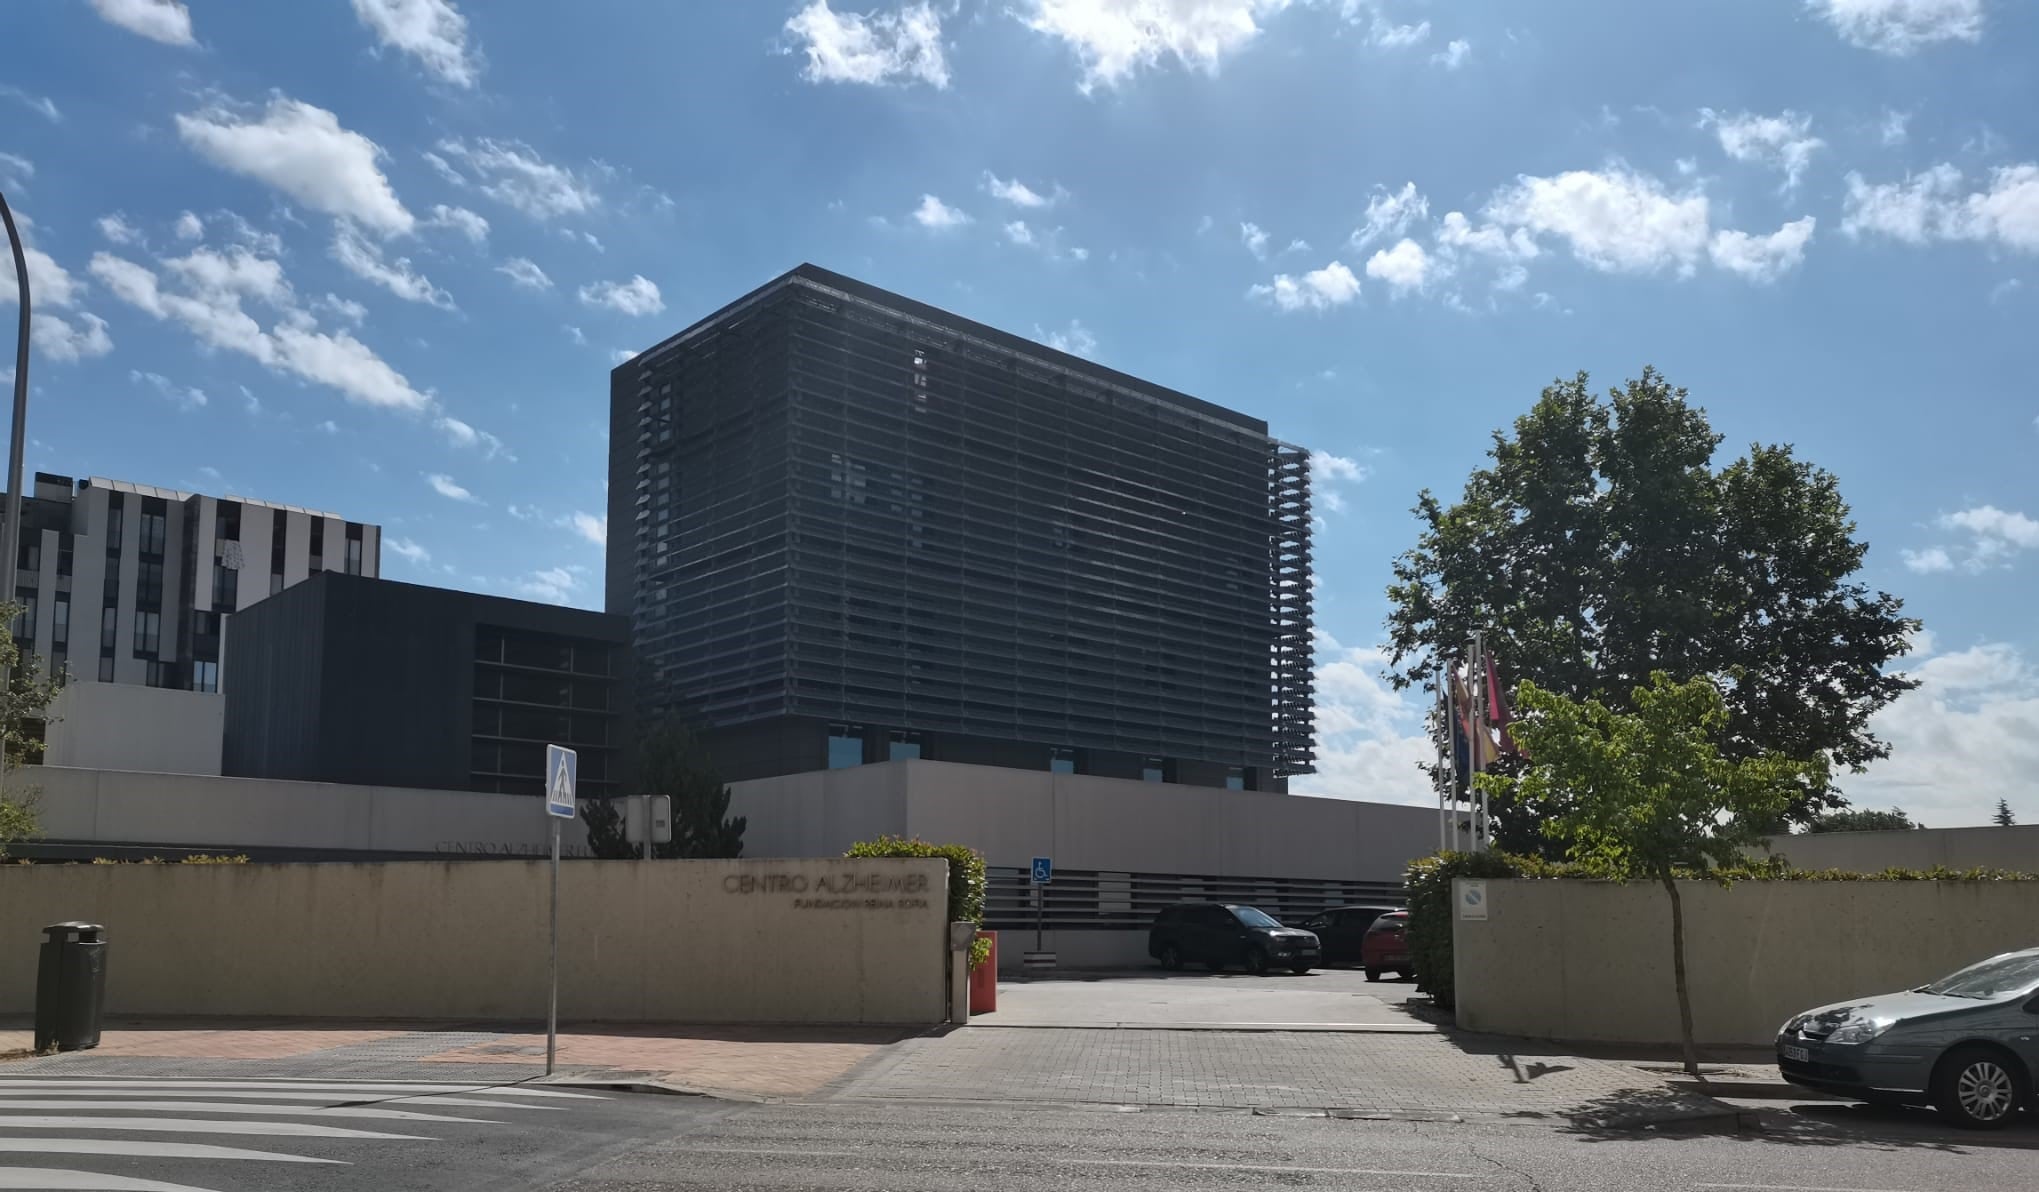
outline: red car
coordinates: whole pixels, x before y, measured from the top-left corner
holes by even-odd
[[[1415,975],[1407,944],[1408,912],[1397,911],[1381,915],[1367,931],[1361,944],[1361,957],[1367,981],[1379,981],[1384,971],[1392,971],[1399,977],[1406,978]]]

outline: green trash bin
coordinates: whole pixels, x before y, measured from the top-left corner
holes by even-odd
[[[106,941],[104,928],[96,923],[68,922],[46,926],[39,961],[34,1033],[37,1051],[72,1051],[96,1047],[100,1042],[105,990]]]

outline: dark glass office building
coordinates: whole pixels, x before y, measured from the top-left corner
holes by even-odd
[[[633,618],[640,713],[679,712],[703,728],[722,773],[731,780],[912,757],[1257,789],[1285,789],[1288,775],[1313,771],[1308,453],[1270,438],[1263,422],[806,264],[748,294],[612,371],[607,609]]]

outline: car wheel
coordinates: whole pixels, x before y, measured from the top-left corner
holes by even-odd
[[[1312,966],[1305,963],[1290,966],[1293,974],[1300,975],[1308,974],[1311,970]]]
[[[1253,975],[1265,975],[1269,970],[1270,964],[1268,956],[1263,949],[1256,947],[1248,948],[1246,956],[1246,967]]]
[[[1365,976],[1367,981],[1372,982],[1377,982],[1381,980],[1382,970],[1369,966],[1365,970]]]
[[[1171,944],[1162,948],[1159,959],[1163,968],[1171,971],[1182,969],[1182,959],[1179,948]]]
[[[2024,1075],[2017,1062],[2002,1052],[1986,1047],[1963,1047],[1944,1056],[1936,1071],[1933,1090],[1935,1106],[1960,1126],[1977,1129],[1992,1129],[2007,1126],[2028,1098]]]

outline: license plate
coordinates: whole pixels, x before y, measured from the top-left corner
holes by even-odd
[[[1809,1052],[1807,1048],[1791,1046],[1783,1046],[1780,1051],[1785,1059],[1796,1062],[1809,1062]]]

